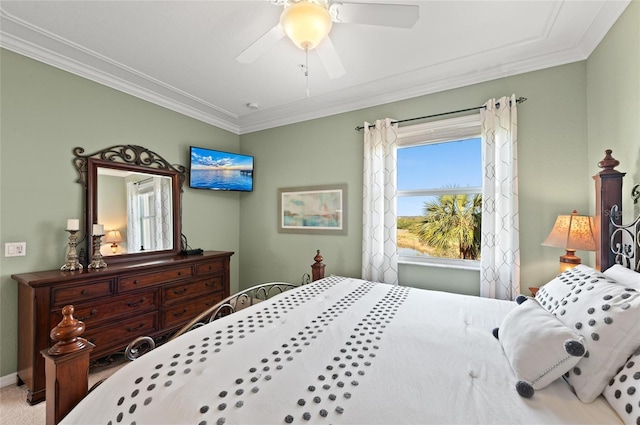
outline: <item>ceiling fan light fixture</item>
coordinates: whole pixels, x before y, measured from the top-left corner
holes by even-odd
[[[295,45],[304,50],[310,50],[315,48],[328,34],[332,27],[332,20],[327,8],[322,6],[311,0],[303,0],[289,4],[282,13],[280,19],[280,23],[286,35],[292,40]]]

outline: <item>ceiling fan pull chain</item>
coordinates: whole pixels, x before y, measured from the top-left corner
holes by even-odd
[[[309,75],[308,56],[308,46],[305,46],[305,68],[306,88],[306,97],[308,98],[310,97],[309,84]]]

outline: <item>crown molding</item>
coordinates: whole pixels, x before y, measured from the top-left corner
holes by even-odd
[[[497,63],[492,67],[479,67],[473,61],[477,59],[472,55],[382,80],[311,99],[307,99],[305,103],[299,102],[254,112],[240,118],[240,129],[243,134],[328,116],[400,101],[453,89],[585,60],[587,59],[632,0],[615,0],[605,2],[583,36],[577,44],[569,48],[552,52],[507,63]],[[460,72],[460,68],[472,70],[467,72]],[[545,28],[545,37],[550,29]],[[382,85],[385,91],[379,90]],[[355,93],[360,93],[356,98]]]
[[[240,130],[237,123],[237,117],[199,99],[107,58],[21,20],[9,14],[0,7],[0,47],[117,90],[234,133],[239,134]]]
[[[532,58],[528,58],[507,63],[497,63],[493,67],[479,66],[475,54],[401,75],[289,104],[248,113],[240,116],[234,115],[202,100],[152,78],[23,21],[7,13],[0,7],[0,46],[25,56],[128,94],[239,135],[308,120],[320,118],[430,94],[587,59],[628,5],[631,0],[606,1],[579,42],[573,47]],[[471,70],[460,73],[461,69]]]

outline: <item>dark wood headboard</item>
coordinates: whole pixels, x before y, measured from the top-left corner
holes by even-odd
[[[610,247],[610,222],[621,224],[621,214],[612,215],[612,209],[616,204],[621,212],[622,206],[622,188],[623,178],[625,174],[614,169],[619,165],[619,161],[612,157],[612,150],[609,149],[605,151],[605,157],[598,164],[597,166],[604,169],[594,176],[596,191],[596,209],[595,213],[596,227],[596,269],[603,271],[615,264],[615,257]]]
[[[597,164],[603,170],[594,176],[596,191],[596,238],[597,242],[596,253],[596,269],[603,271],[615,264],[620,264],[627,268],[640,271],[640,216],[636,217],[631,223],[623,224],[623,179],[626,173],[614,169],[619,165],[619,161],[612,157],[612,150],[606,150],[604,159]],[[630,194],[635,198],[636,185]]]

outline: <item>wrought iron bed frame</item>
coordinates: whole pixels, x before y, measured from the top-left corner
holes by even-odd
[[[621,214],[619,205],[614,205],[611,209],[611,214],[609,226],[609,230],[610,234],[609,239],[610,250],[615,256],[615,263],[636,271],[640,273],[640,215],[632,222],[628,224],[617,224],[613,218]]]
[[[211,322],[268,299],[275,295],[300,286],[305,284],[298,285],[284,282],[271,282],[254,286],[234,294],[222,300],[208,309],[202,312],[170,337],[167,341],[170,341],[185,333]],[[125,349],[125,357],[129,360],[134,360],[152,350],[156,347],[155,341],[150,337],[146,336],[135,338]]]

